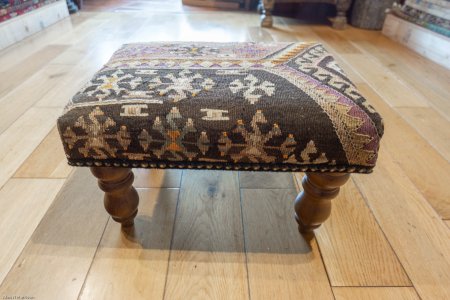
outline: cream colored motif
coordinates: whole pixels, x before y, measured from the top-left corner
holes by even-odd
[[[98,106],[88,115],[87,121],[82,115],[78,118],[74,125],[75,128],[79,128],[84,130],[86,134],[82,135],[76,134],[71,127],[67,127],[63,135],[64,141],[71,150],[77,142],[82,141],[85,145],[78,147],[78,151],[85,157],[92,157],[96,159],[105,159],[109,157],[116,157],[117,149],[106,141],[109,139],[118,141],[121,147],[126,151],[131,142],[130,134],[127,130],[126,126],[121,126],[117,132],[113,133],[106,133],[113,130],[117,123],[109,117],[100,122],[99,118],[104,118],[105,114]]]
[[[284,157],[286,158],[294,151],[296,143],[292,135],[289,135],[281,146],[267,146],[266,143],[276,136],[281,136],[282,132],[276,122],[268,133],[264,134],[261,131],[258,124],[266,124],[267,121],[261,110],[257,110],[250,124],[254,132],[251,132],[246,129],[242,120],[238,120],[237,125],[233,132],[241,134],[244,137],[246,144],[235,144],[229,139],[228,135],[225,131],[219,141],[219,151],[221,152],[221,156],[229,155],[235,163],[247,159],[254,163],[261,162],[270,163],[275,162],[277,157],[268,154],[266,150],[276,150],[281,151]],[[240,153],[234,153],[230,151],[233,148],[244,148],[238,152]]]
[[[251,74],[244,78],[243,83],[241,80],[237,79],[230,83],[230,88],[233,93],[237,93],[242,90],[245,98],[252,104],[254,104],[265,94],[269,96],[272,96],[275,90],[275,86],[272,82],[266,81],[260,83],[258,78]]]
[[[215,83],[212,79],[208,78],[204,78],[201,74],[197,73],[193,74],[190,70],[183,70],[177,74],[175,73],[171,73],[165,76],[164,77],[164,81],[159,77],[152,79],[149,84],[149,89],[154,89],[156,88],[160,96],[168,94],[168,98],[172,99],[174,102],[178,102],[184,99],[188,98],[188,94],[192,97],[196,96],[203,90],[207,91],[213,88]],[[166,83],[167,80],[170,80],[170,83]]]
[[[148,112],[144,112],[143,110],[147,110],[148,109],[148,105],[144,104],[124,104],[126,105],[122,105],[121,108],[120,116],[130,117],[134,117],[138,116],[140,117],[144,117],[149,115]]]
[[[100,79],[101,83],[91,82],[89,86],[95,86],[95,89],[85,92],[89,96],[93,96],[101,100],[103,100],[109,96],[113,93],[118,94],[121,92],[126,93],[130,89],[127,87],[120,87],[118,84],[123,82],[127,79],[132,79],[126,82],[132,89],[136,88],[142,81],[142,77],[136,77],[130,74],[125,74],[122,70],[118,70],[110,75],[103,75],[96,78],[96,81]]]
[[[314,142],[312,140],[308,142],[305,148],[301,153],[300,155],[302,159],[305,163],[311,163],[318,164],[328,162],[328,160],[326,157],[325,153],[321,153],[321,155],[313,161],[311,160],[310,156],[311,154],[315,154],[317,153],[317,149]]]
[[[204,112],[206,112],[206,116],[203,116],[202,118],[203,120],[212,121],[216,121],[229,120],[229,116],[223,116],[229,112],[227,110],[211,109],[202,109],[199,111]]]

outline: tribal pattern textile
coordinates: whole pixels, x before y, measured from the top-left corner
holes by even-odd
[[[130,44],[122,46],[102,69],[71,100],[58,120],[58,127],[69,163],[76,166],[114,166],[154,168],[199,168],[288,171],[370,172],[375,165],[383,128],[382,118],[359,92],[330,54],[318,43],[204,43],[174,42]]]

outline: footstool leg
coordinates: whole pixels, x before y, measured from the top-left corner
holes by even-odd
[[[337,196],[340,188],[349,178],[351,174],[341,173],[306,173],[302,181],[303,191],[299,194],[295,200],[295,218],[299,226],[299,231],[302,233],[310,232],[320,226],[329,216],[331,212],[331,200]]]
[[[344,30],[347,25],[347,19],[346,15],[348,10],[350,7],[352,1],[350,0],[338,0],[336,4],[336,9],[337,13],[336,17],[332,19],[332,27],[339,30]]]
[[[261,22],[261,27],[272,27],[273,23],[272,11],[273,11],[275,0],[261,0],[262,7]]]
[[[121,223],[122,228],[129,227],[134,225],[134,219],[137,214],[139,201],[139,197],[136,190],[132,185],[134,178],[133,171],[129,168],[99,167],[91,167],[91,171],[96,178],[98,178],[98,184],[101,190],[105,191],[104,204],[106,210],[116,222]]]

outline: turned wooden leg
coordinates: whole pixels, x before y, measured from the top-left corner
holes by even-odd
[[[272,11],[273,11],[275,0],[261,0],[262,7],[261,16],[261,26],[264,27],[272,27],[273,23]]]
[[[348,0],[338,0],[336,4],[336,9],[337,13],[336,17],[332,19],[332,27],[339,30],[345,29],[347,25],[347,19],[346,15],[352,1]]]
[[[134,225],[134,219],[137,214],[138,209],[139,199],[137,192],[133,186],[134,176],[130,168],[98,167],[91,167],[91,171],[96,178],[98,178],[98,184],[101,190],[105,191],[104,200],[104,204],[105,208],[115,221],[121,223],[122,228],[129,227]]]
[[[310,232],[320,226],[329,216],[331,212],[331,200],[337,196],[340,188],[349,178],[351,174],[343,173],[306,173],[302,181],[303,191],[299,194],[295,200],[295,218],[299,226],[299,231],[302,233]]]

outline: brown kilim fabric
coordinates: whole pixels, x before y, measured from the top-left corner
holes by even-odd
[[[292,171],[370,172],[375,165],[383,126],[381,118],[356,89],[332,57],[320,44],[308,43],[153,43],[124,45],[81,91],[75,95],[58,121],[59,132],[70,164],[78,166],[109,166],[163,168],[193,168]]]

